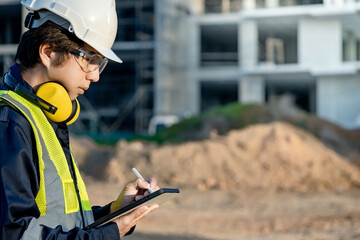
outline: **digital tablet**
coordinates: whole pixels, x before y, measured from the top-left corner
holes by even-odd
[[[86,230],[99,226],[103,225],[109,222],[138,208],[144,205],[151,206],[149,205],[155,204],[159,204],[159,205],[167,201],[176,197],[179,193],[179,189],[175,188],[161,188],[155,192],[145,197],[126,206],[114,212],[99,219],[93,223],[85,227],[84,230]]]

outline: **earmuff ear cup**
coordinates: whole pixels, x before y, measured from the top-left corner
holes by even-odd
[[[41,85],[37,90],[36,95],[51,104],[57,107],[57,111],[53,114],[44,110],[45,115],[51,120],[55,122],[67,122],[69,125],[75,121],[79,114],[80,109],[79,104],[76,99],[77,104],[74,104],[79,106],[75,110],[75,115],[73,112],[73,104],[68,93],[64,87],[60,84],[55,82],[49,82]],[[39,103],[41,106],[42,104],[40,101]],[[71,119],[69,118],[74,115]]]
[[[67,125],[69,125],[75,122],[79,115],[80,111],[80,105],[77,99],[76,99],[72,101],[73,107],[71,117],[70,115],[69,120],[66,121]]]

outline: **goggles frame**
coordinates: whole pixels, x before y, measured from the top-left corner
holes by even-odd
[[[105,68],[108,62],[108,59],[100,55],[95,53],[91,54],[86,51],[82,49],[76,50],[78,49],[71,51],[71,54],[73,54],[78,57],[75,58],[78,63],[83,70],[88,73],[91,72],[95,71],[99,68],[99,74],[103,73],[102,72]],[[85,64],[84,61],[80,61],[79,57],[83,58],[86,62]]]

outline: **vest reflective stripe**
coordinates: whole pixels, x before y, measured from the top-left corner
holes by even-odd
[[[41,214],[40,218],[36,220],[38,224],[42,224],[51,227],[62,225],[64,231],[70,230],[76,226],[83,227],[82,219],[74,183],[70,173],[66,158],[64,153],[53,129],[46,117],[40,108],[12,91],[0,91],[0,99],[15,107],[22,112],[29,122],[33,130],[35,138],[39,162],[40,185],[38,193],[36,197],[36,202]],[[85,186],[78,169],[73,158],[72,159],[77,179],[85,221],[85,225],[91,224],[94,220]],[[63,194],[60,194],[59,188],[63,190]],[[40,228],[31,228],[34,229],[42,229]]]

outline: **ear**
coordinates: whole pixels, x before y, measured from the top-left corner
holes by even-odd
[[[51,60],[53,52],[51,49],[49,44],[41,44],[39,48],[39,53],[40,59],[43,65],[48,68],[50,67]]]

